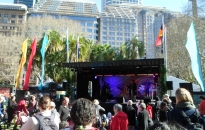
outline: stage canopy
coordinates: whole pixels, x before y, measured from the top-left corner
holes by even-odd
[[[77,93],[77,98],[84,97],[88,95],[92,95],[91,97],[93,98],[100,99],[100,89],[101,85],[100,82],[100,78],[97,78],[98,76],[101,77],[108,76],[112,77],[121,76],[135,75],[148,74],[159,74],[160,72],[161,66],[165,65],[164,64],[164,59],[141,59],[137,60],[130,60],[112,61],[108,61],[88,62],[81,62],[63,63],[63,66],[69,68],[77,73],[77,85],[76,89]],[[88,87],[90,82],[92,82],[92,87]],[[89,92],[88,88],[92,88],[93,89]],[[106,79],[102,78],[101,79],[105,80]],[[88,94],[91,93],[93,94]]]
[[[130,74],[156,74],[160,72],[160,66],[164,65],[164,59],[140,59],[138,60],[130,60],[112,61],[107,61],[89,62],[77,62],[67,63],[63,63],[63,66],[66,67],[73,69],[73,71],[88,73],[98,75],[108,75],[113,74],[111,75]]]

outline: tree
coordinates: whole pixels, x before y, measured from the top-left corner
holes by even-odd
[[[185,47],[186,42],[187,38],[187,32],[189,28],[192,21],[194,21],[197,38],[199,47],[199,51],[201,55],[203,74],[205,77],[205,72],[204,74],[205,68],[205,62],[204,58],[205,54],[205,46],[204,37],[205,33],[204,31],[205,27],[205,23],[204,19],[199,17],[194,19],[192,17],[188,16],[183,16],[183,17],[172,19],[169,23],[168,27],[167,28],[167,45],[168,61],[167,72],[168,74],[188,81],[191,82],[198,84],[192,72],[191,68],[191,64],[190,57]]]
[[[10,84],[14,85],[14,80],[17,73],[17,69],[19,65],[19,61],[20,59],[19,55],[21,54],[21,47],[24,40],[25,40],[23,36],[11,36],[13,37],[4,36],[0,35],[1,42],[0,49],[0,64],[1,62],[0,69],[0,79],[5,80],[10,82]]]
[[[69,31],[69,35],[75,35],[81,33],[82,35],[82,28],[80,24],[78,22],[64,18],[58,18],[58,19],[54,17],[47,15],[45,15],[43,16],[29,17],[27,22],[26,23],[24,30],[25,33],[27,37],[31,38],[29,39],[34,39],[32,38],[37,37],[37,39],[41,38],[44,33],[47,33],[51,31],[52,30],[56,30],[60,35],[61,36],[66,36],[66,31],[68,27]]]
[[[205,17],[204,10],[205,12],[205,1],[203,0],[193,0],[193,3],[192,0],[188,2],[188,0],[187,0],[187,4],[184,5],[182,10],[183,12],[183,14],[191,16],[193,16],[193,14],[199,15],[197,16],[199,17]],[[196,5],[195,3],[196,1]],[[196,15],[195,17],[197,17]]]
[[[144,50],[145,52],[144,43],[140,41],[137,41],[139,40],[135,37],[129,41],[127,41],[118,48],[116,50],[116,60],[122,60],[124,59],[131,60],[140,58],[144,56]]]

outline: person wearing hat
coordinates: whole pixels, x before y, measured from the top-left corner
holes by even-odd
[[[51,112],[52,112],[59,116],[60,118],[60,116],[55,107],[56,107],[55,103],[51,101],[50,106],[50,108]]]
[[[200,100],[199,109],[203,122],[203,126],[205,129],[205,96],[200,96]]]

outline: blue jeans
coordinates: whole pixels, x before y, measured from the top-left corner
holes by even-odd
[[[205,130],[205,115],[201,115],[201,117],[203,121],[203,129]]]

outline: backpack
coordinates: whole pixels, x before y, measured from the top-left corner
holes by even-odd
[[[54,121],[55,117],[55,115],[52,111],[50,116],[44,116],[41,114],[37,114],[33,116],[38,120],[39,124],[39,130],[58,130],[58,128]]]
[[[192,123],[190,117],[185,114],[184,111],[183,111],[179,109],[180,113],[187,122],[187,125],[186,123],[185,128],[187,128],[189,130],[203,130],[202,126],[200,125],[202,124],[196,123]],[[197,112],[195,109],[194,115],[197,116]],[[198,119],[198,123],[200,119],[199,118],[199,117],[197,117]]]

